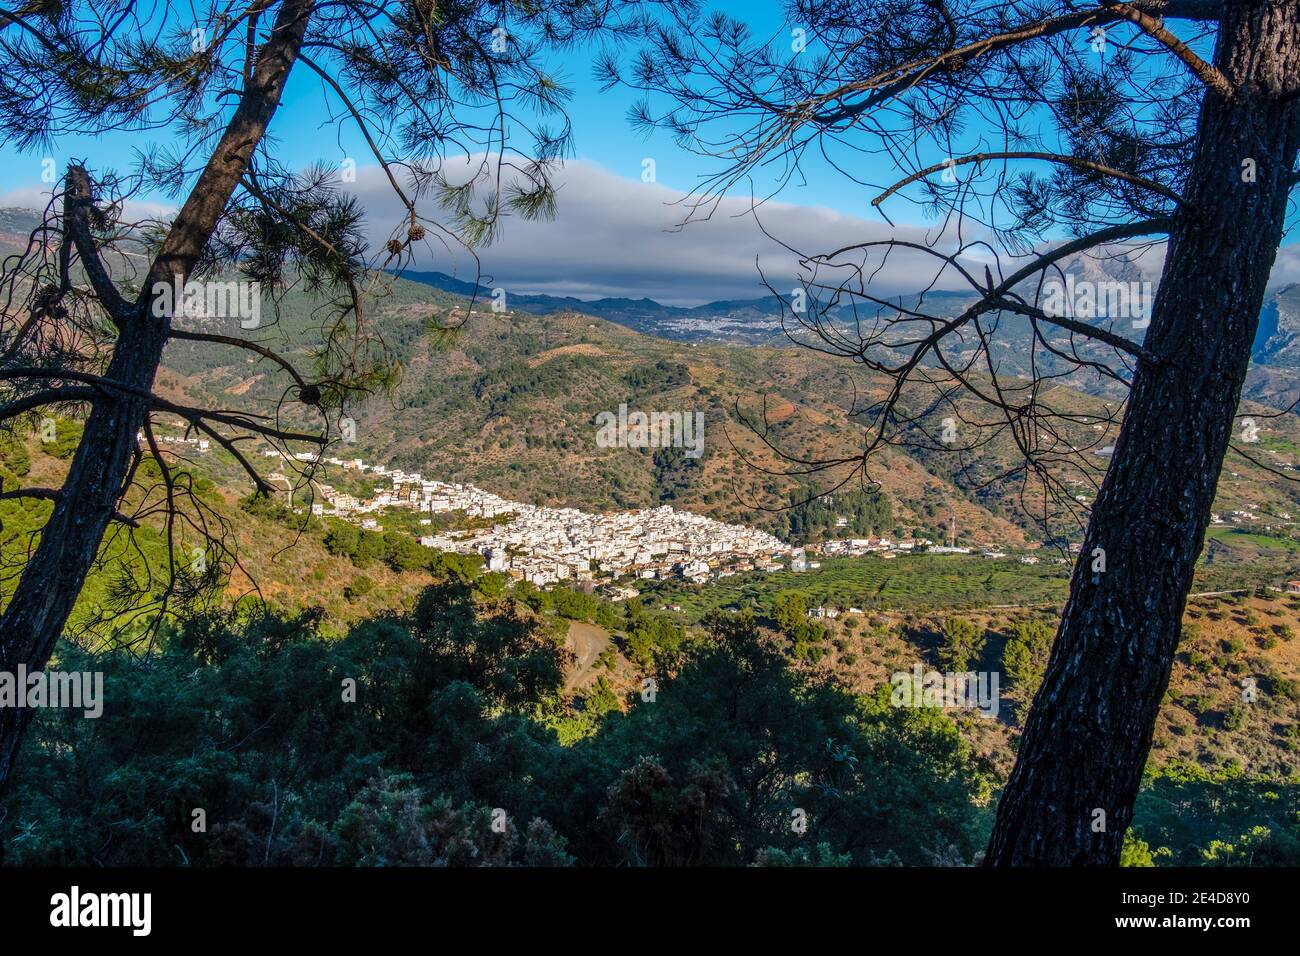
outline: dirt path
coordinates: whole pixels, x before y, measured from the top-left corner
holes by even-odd
[[[584,622],[570,621],[565,646],[576,654],[576,660],[566,679],[566,688],[573,688],[587,683],[590,679],[598,657],[611,643],[610,635],[603,628]]]

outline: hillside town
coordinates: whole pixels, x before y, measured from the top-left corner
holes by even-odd
[[[637,511],[593,514],[570,508],[540,507],[498,500],[491,507],[508,506],[514,519],[485,531],[422,537],[421,543],[441,550],[481,554],[489,571],[505,571],[541,586],[567,580],[588,581],[600,577],[632,576],[641,579],[683,578],[696,584],[750,570],[772,571],[782,569],[777,559],[788,555],[791,549],[781,540],[765,532],[677,510],[668,505]],[[462,500],[467,503],[480,496],[496,497],[471,486],[443,485],[452,501]]]
[[[379,528],[377,515],[395,508],[433,515],[458,513],[469,519],[489,519],[490,527],[421,535],[420,544],[442,551],[481,555],[487,570],[503,572],[538,586],[624,577],[643,579],[681,578],[698,584],[745,571],[779,571],[794,549],[772,534],[663,506],[635,511],[593,514],[576,509],[541,506],[512,501],[472,485],[428,480],[420,474],[353,459],[325,458],[324,462],[355,474],[387,479],[388,486],[363,499],[322,482],[312,482],[319,499],[311,507],[314,514],[358,522],[364,530]],[[273,448],[262,453],[271,458],[282,454]],[[311,455],[298,455],[303,463],[313,459]]]
[[[355,489],[359,479],[382,480],[368,493],[353,493],[312,478],[314,516],[339,518],[369,530],[380,531],[382,514],[401,510],[430,515],[417,524],[432,527],[435,515],[455,516],[457,528],[418,535],[419,543],[434,550],[480,556],[486,568],[541,587],[564,583],[603,583],[619,594],[636,591],[626,585],[615,587],[615,579],[655,580],[678,579],[701,584],[747,572],[814,571],[822,567],[818,559],[871,556],[886,559],[917,553],[970,555],[975,549],[954,543],[942,545],[925,538],[837,537],[798,548],[765,531],[663,506],[627,512],[590,513],[574,508],[533,505],[510,500],[470,484],[444,482],[358,458],[326,457],[318,462],[339,469]],[[262,455],[301,465],[317,464],[314,454],[302,453],[290,457],[268,446]],[[1007,552],[991,547],[980,552],[987,559],[1007,559]],[[278,471],[268,478],[289,488],[294,482]],[[1016,559],[1023,564],[1038,564],[1038,556],[1024,553]]]

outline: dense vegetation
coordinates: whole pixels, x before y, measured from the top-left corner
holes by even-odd
[[[856,489],[822,497],[813,497],[815,490],[810,488],[790,493],[790,506],[784,513],[788,522],[787,534],[790,541],[802,542],[822,540],[829,537],[860,537],[901,534],[902,529],[894,529],[892,508],[888,498],[877,489]]]
[[[564,652],[535,615],[509,595],[490,599],[464,578],[449,578],[427,589],[410,617],[369,620],[333,643],[316,635],[313,619],[199,617],[175,629],[158,652],[142,661],[113,651],[93,657],[65,646],[59,666],[104,670],[108,705],[98,721],[63,712],[42,713],[26,745],[25,764],[43,772],[20,775],[8,796],[0,829],[8,863],[306,864],[525,863],[748,863],[797,857],[802,847],[843,863],[919,863],[973,857],[991,784],[949,720],[936,712],[892,709],[882,698],[859,698],[793,672],[779,651],[763,644],[750,618],[717,618],[624,712],[615,704],[567,747],[559,743],[561,725],[579,718],[559,699]],[[497,807],[510,818],[502,833],[492,827]]]
[[[25,745],[24,765],[40,771],[18,775],[0,813],[6,864],[191,865],[946,864],[972,863],[985,840],[997,777],[943,710],[890,707],[888,692],[856,695],[797,659],[799,645],[825,641],[825,627],[805,618],[806,597],[794,591],[781,594],[771,632],[748,614],[712,614],[701,629],[685,630],[631,602],[619,609],[576,592],[505,588],[502,577],[446,566],[409,613],[366,620],[337,640],[321,635],[319,615],[197,615],[173,627],[148,657],[62,645],[57,667],[104,671],[107,703],[99,720],[66,711],[42,711]],[[1151,776],[1125,857],[1133,865],[1300,862],[1300,785],[1175,766]],[[616,693],[604,676],[577,697],[564,690],[563,619],[594,620],[622,632],[621,649],[643,677],[635,690]],[[1018,684],[1032,682],[1041,666],[1041,633],[1025,626],[1002,653]],[[965,649],[974,626],[955,618],[944,629]]]

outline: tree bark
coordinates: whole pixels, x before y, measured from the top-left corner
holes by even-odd
[[[1181,622],[1233,424],[1268,277],[1281,241],[1294,161],[1300,148],[1300,5],[1294,0],[1226,3],[1213,62],[1236,90],[1229,98],[1210,88],[1202,104],[1191,171],[1183,194],[1194,208],[1174,226],[1145,344],[1160,362],[1139,364],[1114,456],[1095,502],[1046,674],[1028,717],[1012,774],[1002,795],[985,865],[1117,865],[1180,636]],[[1105,571],[1093,572],[1095,548],[1104,551]],[[1243,162],[1254,163],[1255,181],[1245,181]]]
[[[70,615],[123,493],[139,432],[148,416],[150,394],[170,329],[171,315],[154,316],[154,284],[187,281],[275,112],[304,35],[315,0],[283,0],[269,39],[260,49],[253,75],[223,135],[172,225],[135,305],[118,317],[119,333],[104,378],[123,386],[96,399],[51,516],[0,621],[0,671],[14,673],[21,662],[31,672],[44,669]],[[9,781],[24,733],[33,713],[27,708],[0,708],[0,794]],[[89,181],[82,170],[69,173],[69,191],[84,191],[89,202]]]

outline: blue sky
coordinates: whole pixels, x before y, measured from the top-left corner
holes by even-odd
[[[561,177],[559,222],[547,225],[507,223],[504,241],[482,253],[482,265],[495,279],[523,291],[594,297],[604,295],[646,296],[681,304],[765,294],[754,261],[778,276],[793,269],[792,257],[779,255],[753,222],[734,221],[749,206],[746,190],[726,210],[733,221],[711,222],[670,235],[683,210],[668,204],[719,168],[718,163],[680,150],[662,131],[647,137],[630,126],[625,115],[637,95],[623,88],[601,91],[591,69],[596,50],[583,48],[550,55],[547,66],[574,92],[567,111],[574,126],[576,159]],[[381,242],[400,215],[374,169],[364,169],[371,155],[349,121],[326,124],[326,104],[337,104],[309,70],[298,68],[272,125],[277,155],[290,168],[323,161],[335,165],[350,155],[361,165],[356,190],[372,221],[373,238]],[[788,183],[764,214],[764,225],[799,248],[817,251],[892,233],[869,203],[874,191],[849,181],[809,150],[798,178]],[[113,133],[98,139],[67,137],[47,148],[23,154],[0,145],[0,205],[38,205],[43,161],[48,154],[59,171],[73,158],[88,160],[95,168],[129,168],[135,150],[166,132]],[[747,22],[758,36],[787,36],[788,30],[778,2],[728,0],[712,4]],[[927,282],[926,264],[891,260],[889,274],[882,278],[883,292],[909,292]],[[888,205],[891,219],[912,238],[921,238],[927,224],[911,203],[895,200]],[[417,268],[467,275],[478,265],[465,257],[442,258],[435,250],[415,263]],[[854,171],[858,177],[883,184],[897,177],[866,155],[856,155]],[[1294,260],[1277,280],[1300,280],[1300,249],[1291,247],[1282,258]],[[650,187],[640,182],[642,159],[654,157],[658,182]]]
[[[546,60],[550,69],[574,94],[567,111],[574,126],[577,158],[588,160],[630,180],[640,178],[642,158],[655,156],[659,182],[682,191],[693,187],[698,177],[714,169],[715,165],[679,150],[666,134],[656,133],[649,138],[632,129],[625,116],[636,95],[625,89],[601,91],[591,69],[596,50],[589,46],[551,54]],[[347,122],[324,126],[326,101],[338,103],[323,93],[318,79],[301,66],[294,74],[271,129],[278,142],[277,153],[288,166],[303,166],[321,160],[337,163],[343,156],[369,157],[364,142]],[[144,140],[160,137],[158,132],[110,134],[100,138],[64,137],[50,149],[38,149],[24,154],[0,144],[0,192],[40,185],[41,159],[52,155],[60,169],[71,158],[89,159],[94,165],[126,168]],[[847,190],[840,178],[816,169],[808,186],[792,186],[789,201],[811,204],[865,203],[860,190]],[[744,19],[761,36],[782,29],[779,3],[728,0],[710,5]]]
[[[767,294],[754,265],[757,256],[772,247],[754,223],[721,222],[690,229],[671,243],[665,239],[684,211],[671,203],[718,169],[717,162],[682,151],[665,132],[646,134],[631,127],[626,114],[638,95],[622,87],[603,92],[592,71],[597,49],[589,46],[550,54],[546,65],[573,93],[566,110],[573,125],[575,158],[561,178],[560,221],[548,227],[508,222],[504,241],[482,253],[483,267],[499,282],[510,283],[521,291],[576,295],[585,298],[607,295],[649,296],[678,305]],[[300,168],[320,161],[333,165],[350,156],[360,165],[357,188],[373,222],[375,240],[387,238],[383,225],[400,217],[378,176],[365,143],[348,120],[328,123],[328,107],[338,104],[308,69],[296,69],[271,128],[278,158],[288,166]],[[135,152],[152,141],[165,141],[166,132],[112,133],[99,138],[63,137],[50,147],[21,154],[9,146],[0,146],[0,205],[40,206],[42,163],[49,156],[60,172],[71,159],[87,160],[94,168],[130,169]],[[884,221],[869,208],[870,193],[809,161],[805,181],[788,183],[772,213],[774,220],[788,219],[791,228],[778,231],[812,241],[825,234],[849,240],[864,233],[855,217],[868,216],[873,226]],[[778,3],[730,2],[710,5],[743,18],[760,36],[789,35]],[[465,255],[445,260],[432,255],[415,266],[466,276],[478,266]],[[655,159],[657,182],[652,187],[641,183],[642,160]],[[539,251],[558,251],[583,264],[582,271]],[[138,199],[172,205],[165,196],[143,194]],[[913,279],[900,276],[900,291],[910,290]],[[642,256],[626,253],[639,247],[655,250]],[[730,206],[733,217],[744,210]]]

